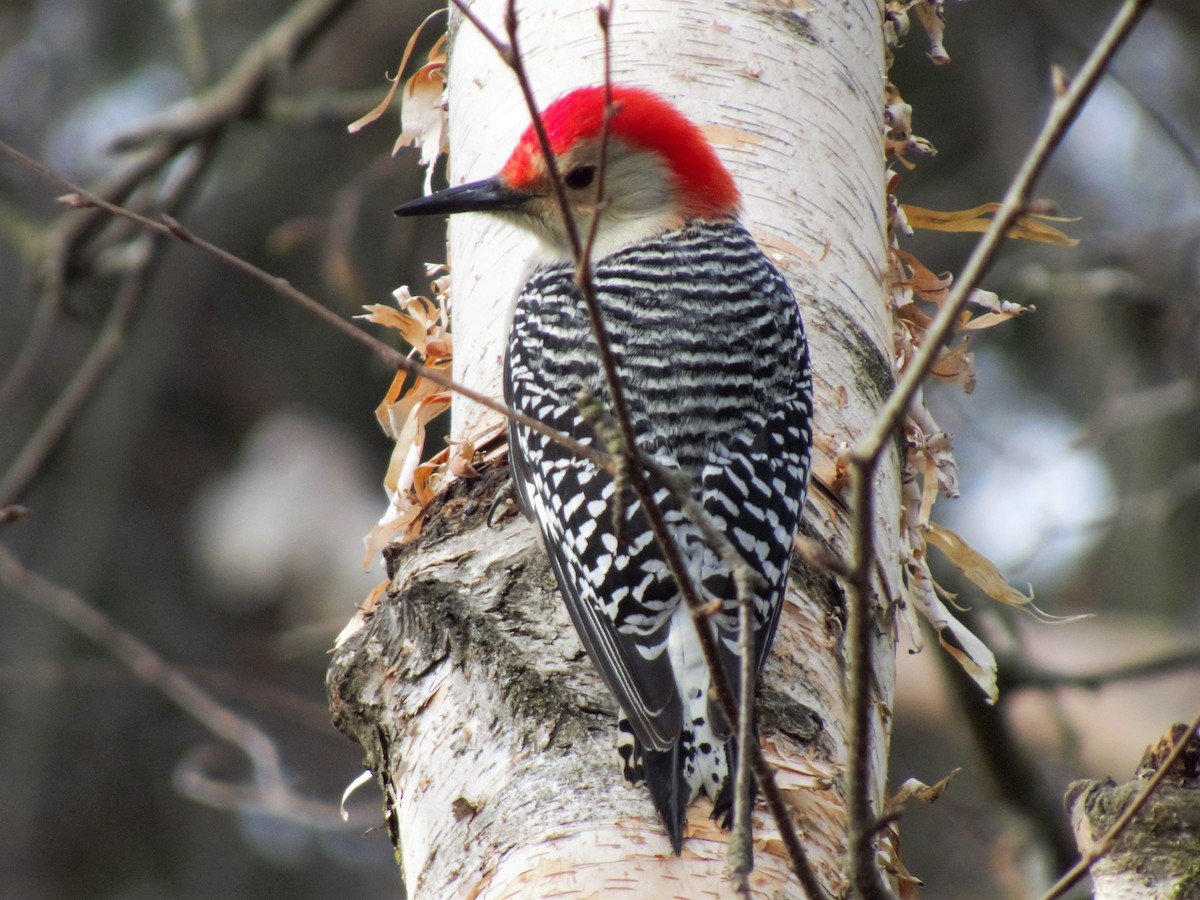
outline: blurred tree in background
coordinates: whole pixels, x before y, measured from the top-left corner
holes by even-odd
[[[6,591],[0,608],[0,897],[262,897],[395,896],[398,880],[385,835],[362,833],[379,821],[376,799],[363,794],[348,826],[336,815],[339,793],[360,771],[360,753],[330,726],[322,681],[332,639],[382,574],[362,572],[363,536],[385,507],[380,484],[390,449],[372,414],[393,375],[357,347],[249,280],[178,244],[155,247],[136,228],[105,222],[74,254],[46,351],[1,414],[0,455],[7,470],[120,303],[138,292],[119,353],[28,489],[15,498],[31,512],[2,536],[28,566],[77,591],[274,738],[296,791],[328,803],[328,816],[309,824],[206,808],[176,793],[172,780],[196,749],[216,743],[201,728],[136,680],[105,652]],[[352,137],[344,127],[381,100],[408,37],[434,4],[370,2],[54,0],[0,5],[0,137],[93,189],[129,169],[157,143],[115,153],[110,145],[178,103],[230,78],[268,31],[294,10],[325,8],[311,38],[296,47],[294,65],[274,71],[242,114],[215,124],[125,200],[154,214],[197,166],[203,166],[171,211],[199,234],[312,292],[344,318],[421,276],[421,262],[442,256],[440,235],[420,236],[393,221],[391,208],[420,190],[421,174],[408,159],[392,164],[387,128]],[[45,312],[48,239],[81,214],[54,206],[58,189],[7,158],[0,164],[0,377],[7,376]],[[203,769],[237,782],[248,774],[236,750],[221,748],[206,756]]]
[[[1037,194],[1080,221],[1063,227],[1081,243],[1073,249],[1010,241],[982,286],[1038,311],[974,337],[979,385],[969,398],[956,387],[930,386],[928,402],[953,436],[962,479],[960,500],[939,503],[934,513],[1002,567],[1016,587],[1032,584],[1039,607],[1054,615],[1094,615],[1088,621],[1050,626],[997,606],[947,571],[939,575],[1000,659],[1001,701],[988,710],[971,684],[934,652],[901,659],[891,779],[939,777],[952,767],[965,767],[949,794],[931,808],[912,810],[904,825],[906,862],[930,884],[926,896],[1025,896],[1074,857],[1060,798],[1069,780],[1100,774],[1128,780],[1145,749],[1173,722],[1194,717],[1200,679],[1200,367],[1200,160],[1195,100],[1200,96],[1200,8],[1179,2],[1156,4],[1139,26],[1037,185]],[[935,71],[915,52],[900,55],[891,75],[913,107],[914,130],[934,143],[940,154],[904,174],[904,201],[936,209],[963,209],[1000,198],[1052,100],[1051,65],[1075,72],[1117,5],[1023,0],[1004,4],[949,4],[947,46],[954,64]],[[918,231],[906,245],[934,271],[957,269],[973,238]],[[1127,677],[1074,679],[1058,675],[1107,675],[1144,662],[1153,664]],[[941,668],[948,691],[927,690]]]
[[[209,258],[101,217],[68,245],[67,223],[93,215],[55,206],[56,186],[5,156],[0,164],[0,384],[0,479],[30,514],[3,527],[2,542],[28,566],[86,599],[275,739],[294,791],[321,803],[288,819],[201,805],[176,790],[190,766],[239,782],[246,763],[99,648],[6,590],[0,604],[0,897],[395,897],[399,878],[379,819],[375,798],[357,799],[349,826],[336,816],[337,795],[359,773],[360,752],[328,724],[323,683],[327,647],[381,574],[361,574],[362,537],[386,506],[380,485],[390,449],[372,414],[393,375],[342,336]],[[956,387],[928,389],[941,424],[956,436],[963,498],[937,505],[941,516],[1056,615],[1097,614],[1086,622],[1052,626],[995,607],[943,573],[1001,660],[1002,702],[988,711],[931,644],[901,671],[891,778],[936,780],[958,765],[965,771],[935,807],[911,811],[902,828],[907,866],[927,882],[926,897],[1020,896],[1063,865],[1071,850],[1058,800],[1069,779],[1100,774],[1129,777],[1143,747],[1194,711],[1200,638],[1200,139],[1200,7],[1178,0],[1152,10],[1057,155],[1037,192],[1083,220],[1065,227],[1082,244],[1072,249],[1012,242],[983,286],[1038,311],[976,337],[978,389],[968,398]],[[443,258],[442,236],[425,224],[393,221],[391,208],[422,190],[414,150],[387,157],[395,132],[380,125],[352,138],[344,127],[377,102],[411,32],[435,4],[358,0],[11,0],[0,4],[0,138],[95,191],[161,153],[136,186],[113,197],[136,208],[169,211],[194,232],[296,284],[346,318],[403,284],[424,287],[422,262]],[[932,67],[918,38],[902,50],[891,75],[914,110],[914,128],[940,151],[903,176],[904,202],[946,211],[998,200],[1050,104],[1050,64],[1074,71],[1112,11],[1089,0],[951,3],[948,7],[949,67]],[[233,80],[268,36],[304,10],[322,12],[293,53],[200,133],[132,137],[186,99]],[[12,471],[103,332],[120,321],[110,365],[27,480]],[[933,270],[956,269],[972,237],[919,232],[905,245]],[[1056,677],[1166,657],[1168,673],[1090,688]]]

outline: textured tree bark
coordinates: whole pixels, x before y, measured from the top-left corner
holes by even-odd
[[[1110,850],[1094,864],[1090,872],[1096,900],[1120,900],[1142,898],[1175,898],[1185,900],[1200,897],[1200,737],[1192,736],[1190,744]],[[1186,731],[1185,726],[1175,725],[1157,745],[1149,748],[1133,780],[1119,785],[1111,779],[1076,781],[1069,786],[1065,801],[1081,854],[1091,854],[1135,798],[1144,791],[1152,774],[1161,765],[1167,751]]]
[[[337,726],[360,743],[389,800],[389,819],[411,896],[497,898],[543,896],[720,897],[731,895],[724,859],[726,835],[709,820],[702,801],[692,807],[682,858],[673,857],[646,791],[621,784],[615,750],[615,709],[574,634],[531,526],[513,515],[494,530],[484,527],[485,509],[507,472],[500,466],[474,481],[457,483],[418,541],[390,553],[391,590],[361,627],[339,645],[328,677]],[[892,385],[891,328],[885,297],[882,8],[877,0],[813,0],[805,4],[628,0],[617,4],[612,29],[614,81],[647,86],[665,95],[705,128],[745,195],[745,223],[794,286],[808,328],[817,394],[815,473],[801,531],[844,555],[849,551],[848,516],[832,492],[838,449],[861,434]],[[793,579],[758,702],[762,739],[817,875],[834,896],[845,892],[844,595],[834,578],[794,562]],[[510,304],[523,279],[528,254],[523,239],[482,215],[451,222],[456,378],[496,395]],[[529,119],[512,76],[468,23],[452,15],[449,71],[451,184],[485,176],[498,169]],[[602,44],[593,1],[520,3],[522,49],[541,105],[580,84],[603,82]],[[899,595],[899,453],[890,453],[878,477],[873,795],[878,809],[885,780],[894,666],[894,608]],[[755,814],[755,896],[803,896],[762,803]],[[456,399],[453,430],[457,437],[482,434],[499,424],[481,408]],[[472,8],[502,35],[501,0],[479,0]]]

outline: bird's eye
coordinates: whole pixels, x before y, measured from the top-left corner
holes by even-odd
[[[596,170],[594,166],[577,166],[569,171],[565,176],[564,181],[567,187],[576,190],[585,188],[591,185],[594,180]]]

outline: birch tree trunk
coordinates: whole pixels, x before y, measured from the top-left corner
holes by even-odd
[[[732,894],[725,870],[725,834],[710,821],[702,801],[691,809],[682,858],[673,857],[646,790],[624,787],[616,764],[614,703],[591,668],[567,617],[532,526],[514,515],[493,530],[484,526],[487,505],[508,473],[503,467],[455,484],[419,539],[389,556],[390,594],[335,652],[328,679],[337,726],[360,743],[388,798],[389,818],[410,896],[419,898],[577,896],[696,897]],[[833,491],[837,450],[862,434],[892,385],[892,332],[885,299],[885,199],[881,128],[884,56],[880,0],[812,0],[808,3],[630,0],[616,4],[611,31],[614,81],[651,87],[675,103],[707,132],[744,192],[746,225],[792,283],[807,325],[817,393],[815,473],[801,531],[845,556],[850,552],[848,517]],[[840,585],[825,573],[797,563],[759,700],[762,740],[818,878],[834,896],[846,891],[844,600]],[[455,378],[497,396],[510,305],[524,275],[524,240],[487,216],[464,216],[451,222],[450,257],[454,282]],[[468,22],[452,13],[448,84],[452,185],[491,174],[501,165],[529,119],[513,77]],[[522,48],[540,105],[579,85],[603,82],[602,42],[593,0],[519,3]],[[894,659],[893,609],[899,592],[899,450],[889,454],[878,475],[875,683],[872,792],[877,809],[885,782]],[[762,803],[755,814],[755,896],[803,896]],[[458,439],[496,429],[495,415],[456,398],[453,430]],[[502,35],[502,0],[477,0],[472,9]]]

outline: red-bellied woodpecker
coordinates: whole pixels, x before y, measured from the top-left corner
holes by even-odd
[[[688,475],[696,498],[766,585],[754,594],[756,671],[762,671],[778,622],[796,525],[803,505],[811,450],[812,385],[805,337],[797,304],[787,284],[738,220],[740,192],[699,129],[661,98],[646,90],[614,86],[604,190],[593,257],[593,282],[640,449]],[[612,519],[614,481],[606,472],[538,433],[510,422],[509,441],[514,480],[523,508],[538,524],[554,573],[581,640],[619,706],[618,748],[627,780],[647,782],[676,854],[681,846],[686,807],[702,789],[714,800],[713,816],[728,823],[732,812],[735,747],[730,724],[716,705],[695,625],[638,501],[631,500],[619,530]],[[529,127],[497,176],[442,191],[398,208],[397,215],[491,212],[538,236],[549,259],[535,270],[516,301],[504,370],[505,402],[588,445],[597,440],[577,405],[581,388],[608,403],[611,398],[574,268],[567,232],[535,130]],[[595,209],[606,101],[604,87],[573,90],[541,114],[579,233],[585,236]],[[721,601],[708,621],[731,684],[739,690],[738,607],[732,574],[661,485],[654,496],[705,599]]]

